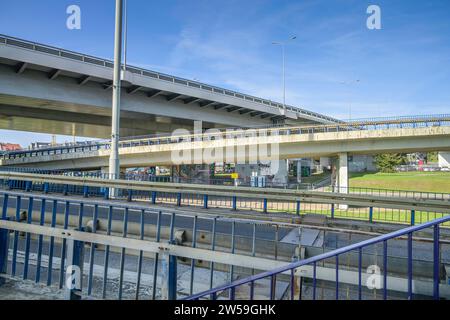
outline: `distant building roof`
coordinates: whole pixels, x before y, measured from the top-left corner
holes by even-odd
[[[19,144],[5,143],[1,143],[0,141],[0,151],[10,151],[21,150],[22,148]]]

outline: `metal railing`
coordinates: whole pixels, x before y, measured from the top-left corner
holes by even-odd
[[[162,183],[145,181],[123,180],[115,180],[87,177],[76,177],[28,173],[0,172],[0,187],[15,190],[31,191],[88,197],[100,197],[109,198],[111,189],[116,191],[115,198],[130,201],[142,201],[157,204],[211,208],[223,208],[236,210],[250,210],[261,213],[284,214],[298,216],[308,213],[325,215],[331,218],[341,218],[361,220],[372,222],[381,222],[413,224],[429,221],[450,213],[450,202],[446,199],[429,199],[400,197],[378,196],[363,194],[354,194],[308,191],[303,190],[237,187],[214,185],[171,183]]]
[[[344,132],[369,130],[392,129],[418,128],[423,127],[450,126],[450,115],[437,115],[422,118],[416,117],[398,120],[375,120],[347,123],[327,125],[279,127],[274,128],[254,129],[237,129],[230,132],[221,132],[181,135],[161,135],[132,138],[125,138],[119,142],[119,148],[127,148],[145,146],[180,143],[231,138],[240,138],[258,136],[275,136],[294,135]],[[24,150],[8,152],[2,155],[1,158],[6,160],[11,159],[19,159],[25,157],[35,157],[51,155],[67,154],[80,152],[84,153],[110,149],[110,142],[105,140],[100,141],[88,141],[74,145],[64,146],[46,147],[34,150]]]
[[[167,211],[153,210],[147,206],[116,203],[85,199],[78,200],[52,196],[0,191],[0,287],[6,274],[13,280],[26,280],[52,287],[56,291],[63,289],[70,292],[68,298],[82,297],[117,299],[175,299],[179,296],[186,296],[217,284],[232,281],[245,269],[248,275],[255,268],[266,270],[291,260],[295,246],[280,243],[279,239],[291,231],[293,226],[261,221],[254,221]],[[68,267],[74,265],[81,269],[80,282],[77,288],[66,288]],[[176,281],[177,272],[189,275]],[[168,292],[166,297],[163,291],[165,286]]]
[[[176,85],[185,86],[203,90],[212,93],[231,97],[255,103],[274,108],[283,108],[284,106],[280,103],[229,90],[191,80],[173,76],[158,72],[131,66],[127,66],[126,71],[146,77],[172,83]],[[20,39],[0,34],[0,44],[4,44],[52,55],[67,59],[88,63],[94,65],[113,69],[114,65],[112,61],[75,52],[33,42]],[[339,120],[294,106],[287,105],[286,109],[301,115],[304,115],[332,122],[339,122]]]
[[[231,288],[229,298],[238,299],[243,295],[235,296],[236,288],[243,285],[243,280],[251,279],[259,297],[282,298],[289,292],[294,292],[300,299],[311,295],[311,291],[329,290],[330,275],[339,274],[335,292],[347,291],[348,278],[366,280],[365,275],[361,275],[361,269],[382,258],[384,271],[389,263],[392,274],[383,277],[388,284],[394,283],[392,297],[397,299],[399,293],[430,295],[436,295],[436,278],[440,279],[440,268],[449,258],[443,254],[449,251],[448,229],[441,229],[443,239],[434,227],[434,238],[425,228],[448,222],[449,216],[424,225],[406,229],[357,244],[352,244],[351,234],[375,236],[374,232],[337,229],[325,226],[300,225],[201,215],[189,213],[154,210],[148,206],[123,203],[6,191],[0,191],[0,287],[5,280],[34,282],[51,288],[53,292],[62,291],[68,299],[92,298],[101,299],[176,299],[188,296],[193,300],[209,294],[214,298],[222,298],[219,292]],[[341,232],[345,247],[325,254],[315,255],[331,248],[324,243],[310,253],[314,257],[286,266],[292,260],[304,259],[304,254],[295,250],[296,243],[284,243],[280,240],[290,233],[293,228],[315,230],[324,232],[323,239],[333,239]],[[404,269],[396,252],[387,252],[387,241],[407,234],[407,249],[408,279],[401,280]],[[434,249],[432,259],[412,258],[413,247],[423,253],[429,243]],[[65,286],[76,266],[80,269],[79,283],[69,287]],[[356,262],[345,259],[343,254],[358,249],[359,257]],[[385,244],[383,253],[366,248],[381,241]],[[341,264],[336,265],[320,263],[327,258],[337,256]],[[450,297],[449,286],[443,286],[442,297]],[[429,290],[430,262],[432,266],[433,289]],[[301,268],[314,262],[314,270]],[[370,299],[380,289],[370,289]],[[261,282],[268,273],[271,282]],[[412,232],[422,231],[420,235],[413,237]],[[294,281],[300,280],[300,288],[296,287]],[[420,266],[415,271],[413,280],[413,266]],[[346,299],[353,299],[353,295],[346,294]],[[26,282],[20,285],[22,292],[25,287]],[[269,270],[261,275],[256,272]],[[254,298],[255,290],[249,297]],[[332,247],[340,247],[336,242]],[[442,255],[441,261],[435,258]],[[354,272],[355,265],[359,272]]]
[[[448,284],[441,285],[440,242],[440,225],[450,221],[450,217],[444,217],[416,226],[410,227],[344,247],[303,260],[291,263],[281,267],[252,276],[237,280],[232,283],[224,285],[189,296],[189,300],[209,299],[213,300],[220,299],[236,300],[236,290],[245,287],[239,294],[248,293],[245,299],[254,300],[255,285],[265,279],[270,283],[269,294],[269,299],[274,300],[276,288],[276,279],[286,273],[289,278],[289,296],[290,300],[302,299],[301,288],[299,296],[295,295],[295,277],[301,276],[300,271],[312,273],[312,280],[310,298],[316,301],[317,295],[318,269],[323,262],[330,259],[334,260],[335,268],[334,287],[334,299],[339,300],[341,296],[341,290],[340,276],[347,271],[341,264],[346,259],[345,254],[356,253],[358,257],[358,267],[355,273],[357,277],[356,292],[356,299],[363,300],[363,293],[368,279],[363,273],[363,249],[382,243],[383,257],[382,274],[371,274],[382,277],[382,284],[380,288],[382,292],[382,299],[386,300],[391,289],[390,284],[388,257],[389,240],[407,237],[407,278],[403,282],[407,288],[407,298],[411,300],[414,298],[413,265],[413,234],[428,228],[432,228],[433,236],[432,253],[433,257],[432,272],[432,281],[425,282],[429,287],[429,291],[435,300],[440,299],[440,290],[443,285],[448,295],[449,289]]]

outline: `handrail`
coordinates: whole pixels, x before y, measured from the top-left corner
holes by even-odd
[[[302,266],[309,265],[356,250],[375,244],[388,241],[389,240],[411,234],[424,229],[437,226],[450,221],[450,216],[447,216],[428,222],[416,226],[412,226],[383,235],[379,236],[353,244],[325,253],[309,258],[288,264],[285,266],[281,267],[252,276],[243,279],[237,280],[231,283],[227,284],[189,296],[187,300],[197,300],[203,297],[210,296],[215,296],[220,292],[240,286],[249,283],[253,283],[258,280],[259,280],[302,267]]]
[[[118,179],[114,180],[84,177],[52,176],[41,174],[18,173],[12,172],[0,172],[0,179],[18,181],[28,181],[42,183],[48,183],[66,185],[73,185],[93,187],[116,188],[128,190],[152,191],[157,192],[165,192],[181,194],[199,194],[217,196],[248,198],[272,200],[277,201],[283,200],[288,201],[301,201],[331,204],[345,204],[359,206],[374,207],[435,212],[450,213],[450,201],[446,200],[413,199],[409,198],[381,197],[380,196],[322,192],[312,191],[268,188],[264,189],[259,188],[211,185],[203,185],[176,183],[168,183],[141,181],[125,180]]]
[[[415,190],[397,189],[358,187],[340,187],[340,190],[344,190],[351,194],[358,194],[406,198],[418,198],[434,200],[441,200],[450,199],[450,193],[443,193]],[[180,177],[175,181],[169,176],[158,176],[149,174],[135,173],[125,173],[120,175],[119,179],[125,180],[140,181],[174,183],[180,184],[181,183],[195,185],[224,185],[216,182],[226,182],[234,184],[233,179],[221,179],[217,178],[213,179],[209,178],[205,179],[185,178]],[[76,177],[84,177],[108,179],[112,178],[111,175],[97,171],[90,172],[80,171],[75,171],[71,169],[52,170],[48,169],[39,169],[24,167],[16,167],[0,166],[0,172],[10,172],[27,173],[51,175],[62,175]],[[321,180],[313,183],[307,183],[291,184],[292,187],[287,187],[287,184],[275,187],[277,189],[301,189],[314,190],[317,192],[335,192],[334,188],[330,184],[331,175]],[[245,183],[239,179],[238,187],[250,187],[249,182]],[[329,186],[322,186],[320,185],[327,181]],[[296,187],[303,186],[303,188]]]

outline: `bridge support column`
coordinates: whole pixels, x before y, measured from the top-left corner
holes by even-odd
[[[337,172],[336,171],[337,179],[337,186],[338,184],[337,192],[346,194],[349,193],[349,185],[348,164],[348,153],[339,153],[338,155]],[[345,210],[348,209],[348,205],[344,205],[342,204],[338,207]]]
[[[439,166],[442,167],[450,168],[450,152],[439,152],[438,154],[438,158]]]

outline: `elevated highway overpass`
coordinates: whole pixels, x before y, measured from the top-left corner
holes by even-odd
[[[336,184],[341,192],[348,192],[348,156],[353,154],[404,153],[431,151],[450,151],[450,116],[444,115],[418,118],[362,122],[354,122],[345,124],[298,127],[289,127],[242,130],[234,130],[230,132],[214,131],[198,134],[191,134],[170,136],[144,137],[120,141],[121,168],[163,165],[173,165],[208,164],[222,162],[242,164],[255,163],[259,161],[278,161],[284,159],[295,159],[307,157],[319,157],[323,156],[338,157]],[[60,146],[35,150],[26,150],[6,153],[0,160],[2,166],[28,167],[52,170],[101,170],[107,174],[110,145],[109,140],[100,142],[92,142],[86,145]]]
[[[0,128],[5,129],[102,138],[110,137],[111,109],[111,92],[113,73],[113,62],[108,60],[11,37],[0,34]],[[287,106],[284,113],[282,104],[268,100],[194,81],[130,66],[122,74],[121,125],[121,136],[145,135],[172,131],[178,128],[192,128],[194,120],[202,121],[205,128],[226,127],[249,127],[264,126],[279,122],[298,125],[302,124],[335,123],[340,121],[330,117],[296,107]]]
[[[419,118],[387,121],[355,122],[350,124],[292,127],[285,127],[265,129],[235,130],[228,134],[223,131],[206,132],[202,134],[164,135],[123,140],[120,145],[121,167],[136,167],[162,165],[195,164],[204,164],[213,163],[205,155],[218,150],[228,162],[243,163],[259,160],[273,160],[308,157],[335,156],[341,153],[360,154],[375,154],[385,152],[450,151],[450,116],[441,115]],[[1,157],[0,165],[30,167],[45,169],[74,169],[78,170],[107,168],[110,151],[110,141],[98,141],[84,144],[51,147],[40,149],[9,152]],[[173,156],[181,153],[188,155],[184,160],[188,159],[190,163],[176,163],[184,159]],[[263,152],[261,145],[269,151]]]

